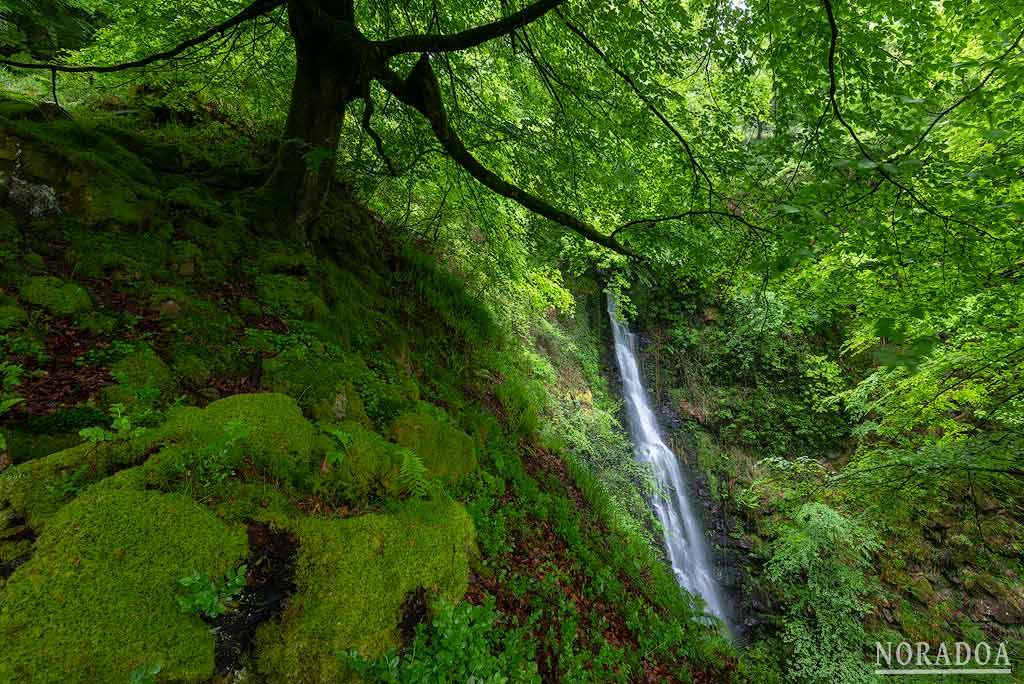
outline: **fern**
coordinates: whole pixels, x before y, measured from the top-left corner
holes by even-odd
[[[427,495],[428,487],[428,477],[426,468],[420,457],[411,451],[407,451],[404,455],[400,469],[400,481],[405,490],[413,497],[423,498]]]

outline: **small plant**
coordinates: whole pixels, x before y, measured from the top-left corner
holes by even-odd
[[[426,497],[428,490],[428,477],[427,470],[420,457],[411,451],[407,450],[403,457],[400,469],[399,479],[404,489],[413,497],[422,498]]]
[[[75,497],[79,494],[86,483],[90,468],[89,466],[83,464],[65,477],[62,481],[57,484],[49,485],[47,489],[48,493],[56,499],[61,500]]]
[[[158,662],[140,667],[131,672],[129,680],[129,684],[155,684],[158,676],[162,669],[162,663]]]
[[[104,442],[125,442],[140,436],[146,429],[137,425],[137,417],[127,413],[125,405],[117,403],[110,407],[111,429],[96,426],[81,429],[78,434],[88,442],[95,445]]]
[[[222,482],[234,474],[236,465],[237,445],[250,434],[250,428],[241,419],[235,419],[225,423],[223,437],[187,455],[179,466],[182,473],[190,480],[202,487],[208,487]]]
[[[184,613],[197,615],[201,614],[211,619],[218,617],[228,610],[227,603],[237,596],[246,585],[247,565],[243,564],[236,568],[228,571],[222,581],[217,581],[205,574],[196,572],[179,580],[179,584],[188,592],[178,597],[179,606]]]
[[[525,629],[507,629],[502,625],[492,598],[479,606],[467,604],[452,605],[442,602],[434,606],[435,616],[432,625],[418,625],[412,645],[402,654],[388,653],[375,660],[367,660],[357,651],[340,652],[338,656],[352,672],[360,676],[363,681],[379,684],[437,684],[454,681],[488,684],[539,684],[540,679],[535,658],[535,646]]]

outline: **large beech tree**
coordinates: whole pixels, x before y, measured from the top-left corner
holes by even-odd
[[[293,237],[303,238],[318,215],[327,188],[333,179],[336,153],[346,110],[353,101],[364,100],[363,126],[369,131],[374,110],[371,86],[375,82],[426,119],[445,152],[484,186],[544,217],[570,229],[593,242],[623,254],[629,253],[613,234],[604,234],[587,222],[508,181],[484,166],[471,154],[449,123],[430,56],[440,53],[466,50],[507,36],[545,16],[566,0],[541,0],[494,21],[451,34],[408,34],[376,41],[367,37],[358,24],[355,0],[256,0],[236,15],[170,49],[134,61],[105,66],[80,66],[5,62],[15,67],[48,69],[53,73],[55,97],[57,73],[101,73],[137,68],[173,58],[252,19],[286,6],[289,27],[295,43],[296,65],[290,105],[277,164],[267,186]],[[393,66],[394,58],[410,54],[420,55],[410,72],[401,75]]]

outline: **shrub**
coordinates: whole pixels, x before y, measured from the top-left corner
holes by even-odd
[[[466,603],[455,605],[441,601],[434,606],[435,616],[431,626],[419,625],[413,642],[402,656],[392,653],[375,660],[365,660],[356,652],[342,653],[342,658],[367,681],[385,684],[446,684],[450,682],[475,682],[481,684],[531,684],[540,682],[533,646],[524,630],[502,625],[492,597],[479,606]]]
[[[861,654],[866,635],[861,621],[869,609],[865,599],[871,588],[865,573],[869,566],[872,554],[879,546],[872,531],[822,503],[809,503],[799,508],[773,544],[765,574],[780,593],[788,609],[782,636],[794,651],[788,669],[790,681],[811,684],[851,684],[870,681],[866,664]]]

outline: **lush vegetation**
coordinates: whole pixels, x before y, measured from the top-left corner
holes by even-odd
[[[1014,665],[1024,660],[1024,176],[1024,2],[884,2],[880,0],[473,3],[428,2],[0,0],[0,644],[0,681],[59,682],[857,682],[874,681],[875,642],[1004,644]],[[736,617],[728,627],[704,616],[700,599],[682,591],[661,557],[661,532],[647,505],[654,483],[633,457],[610,362],[606,293],[640,334],[643,369],[668,440],[689,468]]]

